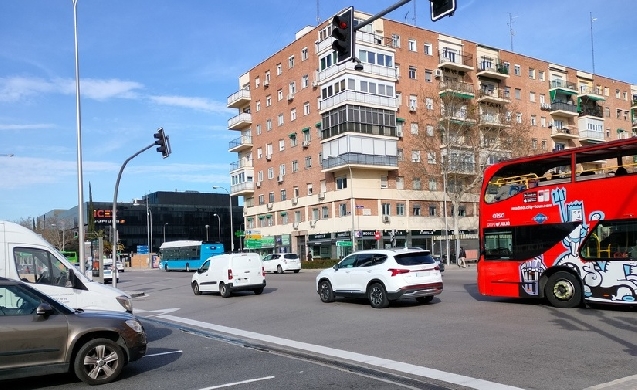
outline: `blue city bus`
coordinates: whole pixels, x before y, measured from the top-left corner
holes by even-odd
[[[168,271],[182,270],[189,271],[198,269],[208,257],[219,255],[224,253],[224,247],[222,243],[214,242],[190,240],[178,240],[176,241],[164,242],[159,249],[160,255],[159,268]]]

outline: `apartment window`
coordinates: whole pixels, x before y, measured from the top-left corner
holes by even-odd
[[[277,76],[281,75],[282,73],[282,67],[281,63],[278,63],[276,66],[276,72]]]
[[[292,172],[297,172],[298,170],[298,160],[293,160],[292,163]]]
[[[288,218],[288,214],[286,213],[287,214],[282,214],[281,217],[281,224],[285,225],[289,223]]]
[[[545,81],[545,72],[540,70],[541,71],[538,71],[539,80],[541,81]]]
[[[436,217],[437,215],[437,207],[434,205],[429,205],[428,210],[428,215],[431,217]]]
[[[282,114],[278,114],[277,118],[278,126],[282,126],[284,123],[284,115]]]
[[[274,177],[274,168],[270,167],[267,172],[268,174],[268,179],[273,179]]]
[[[298,223],[301,222],[301,212],[299,211],[295,211],[294,214],[294,222]]]
[[[339,204],[339,216],[342,217],[347,216],[347,203],[343,203]]]
[[[405,214],[405,204],[403,203],[397,203],[396,206],[396,215],[399,216],[404,216]]]
[[[301,50],[302,61],[304,61],[308,59],[309,58],[309,54],[308,49],[309,48],[305,47]]]
[[[535,102],[535,92],[530,92],[529,96],[529,100],[532,102]]]
[[[533,126],[537,126],[536,115],[531,115],[530,119],[531,121],[531,125]]]
[[[309,75],[305,74],[307,75],[303,75],[302,78],[301,83],[302,81],[302,89],[304,89],[308,87],[309,85]]]
[[[271,79],[271,75],[270,71],[266,71],[265,76],[265,82],[269,83]]]
[[[287,199],[286,195],[286,191],[287,190],[283,189],[281,190],[280,191],[280,197],[281,201],[285,201]]]
[[[289,83],[289,94],[294,95],[296,92],[296,83],[294,81]]]
[[[413,111],[417,108],[417,96],[415,95],[410,95],[409,98],[409,108],[412,112]]]
[[[417,47],[416,40],[411,39],[409,40],[408,41],[408,50],[413,51],[417,51]]]
[[[412,122],[410,128],[411,134],[417,135],[418,133],[418,123]]]
[[[272,102],[271,97],[271,95],[267,95],[266,98],[266,107],[267,107],[271,106]]]
[[[529,78],[531,79],[535,79],[535,69],[533,68],[529,68]]]
[[[380,188],[384,189],[388,188],[388,177],[386,176],[381,176]]]
[[[540,120],[541,127],[544,127],[542,128],[546,127],[546,119],[545,117],[541,117]]]
[[[418,204],[414,204],[412,207],[412,216],[420,216],[421,214],[421,206]]]
[[[396,48],[400,48],[400,36],[396,34],[392,34],[392,47]]]
[[[416,79],[416,68],[413,66],[409,66],[408,71],[408,77],[411,79]]]
[[[615,96],[618,100],[620,97],[620,90],[618,89],[616,89],[616,93]]]
[[[309,102],[305,102],[303,106],[303,112],[304,116],[306,116],[310,114],[310,106]]]
[[[626,102],[628,100],[628,96],[626,91],[624,91],[623,94],[623,98]]]
[[[404,178],[401,176],[397,177],[396,178],[396,189],[402,190],[403,188],[404,190]]]
[[[427,55],[433,55],[433,49],[432,44],[426,43],[424,45],[424,54]]]
[[[259,195],[258,199],[259,205],[263,205],[265,203],[264,199],[265,199],[263,194],[262,194],[260,195]]]
[[[545,94],[540,94],[539,96],[539,100],[540,104],[544,104],[545,102]]]
[[[518,123],[522,123],[522,115],[521,113],[517,113],[516,116],[516,122]]]
[[[311,168],[312,164],[311,156],[306,156],[305,159],[305,167],[306,169]]]
[[[517,88],[515,88],[515,98],[519,100],[521,99],[521,89]]]
[[[305,131],[304,133],[303,131],[303,140],[305,141],[309,141],[307,142],[311,141],[311,135],[309,131]]]
[[[617,109],[616,112],[616,117],[618,120],[621,116],[622,109],[621,111],[621,109]]]
[[[292,121],[296,120],[296,110],[294,107],[292,110],[291,108],[290,115],[290,120]]]
[[[259,112],[261,108],[261,103],[262,102],[258,101],[255,103],[256,111]]]
[[[604,116],[608,118],[610,117],[610,109],[609,107],[605,107],[604,110]]]
[[[430,152],[427,152],[427,160],[429,164],[436,164],[437,156],[436,157],[436,152],[432,151],[428,151]]]
[[[429,136],[433,136],[434,134],[434,126],[430,125],[426,125],[426,135]]]
[[[288,59],[288,64],[289,68],[293,68],[294,66],[294,56],[290,56]]]
[[[546,150],[547,148],[547,142],[546,140],[542,140],[541,143],[541,148],[542,150]]]
[[[257,148],[257,159],[261,159],[263,154],[262,153],[262,148],[258,147],[260,148]],[[261,176],[261,180],[262,180],[262,176]],[[262,173],[260,173],[261,175],[262,175]]]
[[[514,66],[514,74],[517,76],[521,76],[521,69],[520,65],[516,64]]]
[[[532,148],[533,150],[537,150],[538,146],[538,140],[534,138],[532,140]]]
[[[381,205],[381,209],[382,215],[391,215],[390,212],[391,204],[389,203],[382,203]]]
[[[316,221],[320,219],[319,216],[319,210],[317,206],[316,208],[312,208],[312,220]]]
[[[298,145],[298,141],[296,136],[292,137],[290,137],[290,146],[293,147],[297,146]]]
[[[307,186],[307,195],[312,195],[313,193],[313,185],[310,183],[308,183]]]
[[[256,135],[261,135],[262,131],[262,129],[261,124],[257,124],[256,127]]]
[[[412,151],[412,156],[411,161],[414,163],[419,163],[420,161],[420,151],[418,150],[414,150],[416,151]]]
[[[280,101],[283,99],[283,93],[282,89],[279,89],[277,92],[277,100]]]
[[[327,206],[323,206],[321,207],[322,215],[322,219],[328,219],[329,217],[329,208]]]
[[[609,95],[609,89],[610,88],[606,87],[604,89],[604,95],[608,97]]]
[[[428,187],[430,191],[437,191],[437,180],[434,178],[429,178],[428,185]]]
[[[433,72],[430,70],[425,70],[425,81],[428,82],[432,82],[432,80]]]
[[[285,147],[285,142],[282,138],[280,141],[279,139],[279,151],[284,151]]]
[[[427,97],[426,99],[425,97],[425,104],[427,109],[429,110],[433,110],[433,108],[434,102],[432,98]]]
[[[508,99],[509,97],[510,99],[510,87],[504,87],[504,97]]]
[[[271,192],[267,195],[269,195],[269,203],[273,203],[275,201],[275,197],[274,192]]]
[[[267,119],[266,122],[266,130],[268,131],[272,130],[272,123],[271,119]]]
[[[256,77],[255,80],[255,88],[259,88],[260,84],[260,77]]]
[[[336,178],[336,189],[340,190],[342,189],[346,189],[347,187],[347,178],[345,177],[338,177],[340,178]]]
[[[397,157],[398,161],[404,161],[404,153],[402,148],[398,149],[397,150]]]
[[[414,178],[412,182],[412,189],[416,190],[420,190],[421,188],[421,183],[420,178]]]

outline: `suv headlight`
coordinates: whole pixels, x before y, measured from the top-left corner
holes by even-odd
[[[119,303],[125,308],[127,312],[132,313],[133,309],[132,300],[128,296],[122,295],[116,298]]]
[[[135,319],[130,319],[125,322],[129,327],[137,333],[143,333],[144,330],[142,325]]]

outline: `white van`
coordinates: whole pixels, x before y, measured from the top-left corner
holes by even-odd
[[[225,254],[209,257],[193,275],[191,285],[195,295],[200,295],[204,292],[219,292],[222,297],[226,298],[230,296],[233,291],[252,291],[257,295],[262,293],[266,285],[265,274],[261,257],[255,253],[238,253],[234,254]]]
[[[120,290],[90,280],[79,272],[70,262],[51,245],[39,235],[25,227],[6,221],[0,221],[0,276],[10,279],[21,280],[28,283],[33,287],[71,308],[75,308],[95,310],[108,310],[132,313],[132,298]]]

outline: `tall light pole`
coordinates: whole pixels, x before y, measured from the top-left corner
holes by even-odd
[[[349,185],[350,189],[351,205],[351,212],[350,210],[351,218],[351,232],[352,252],[356,252],[356,247],[355,224],[355,209],[356,211],[355,200],[353,190],[353,175],[350,163],[340,156],[333,156],[334,158],[339,159],[345,164],[346,164],[349,170],[350,176],[350,181]]]
[[[163,241],[161,242],[165,242],[166,240],[166,227],[169,223],[165,222],[167,223],[164,223],[163,228]]]
[[[219,242],[221,242],[221,237],[220,220],[220,216],[216,213],[212,215],[215,217],[217,217],[218,221],[218,228]]]
[[[229,191],[225,187],[217,186],[213,186],[213,189],[222,189],[228,193],[229,197],[229,207],[230,229],[230,236],[231,248],[231,252],[234,252],[234,241],[233,220],[233,216],[232,211],[233,207],[232,202],[232,196]]]
[[[206,232],[206,241],[209,241],[209,229],[210,225],[206,224],[205,226]]]
[[[79,63],[78,45],[77,22],[77,0],[72,0],[74,13],[74,36],[75,58],[76,99],[77,153],[77,168],[78,190],[78,252],[80,261],[80,273],[85,274],[85,260],[84,239],[85,241],[84,226],[83,175],[82,162],[81,120],[80,99],[80,86]],[[116,285],[116,281],[113,283]]]
[[[148,262],[149,268],[152,268],[151,249],[152,235],[152,213],[149,206],[148,199],[148,195],[147,193],[145,197],[146,203],[146,208],[147,224],[148,256]]]

